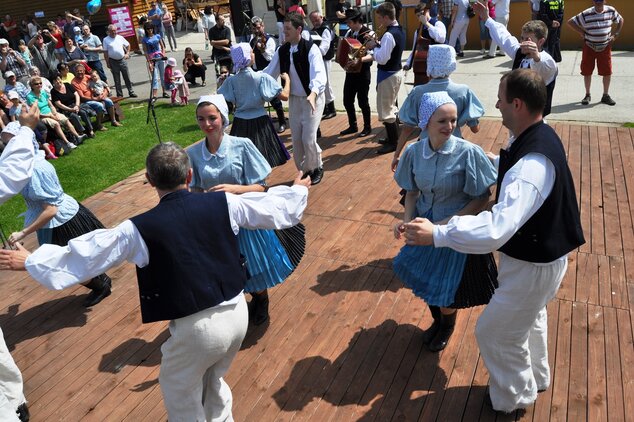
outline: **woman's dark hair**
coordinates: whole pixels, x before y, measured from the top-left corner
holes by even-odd
[[[213,13],[213,10],[211,6],[210,5],[206,5],[204,9],[204,13],[205,15],[209,15]]]
[[[144,25],[144,29],[146,32],[150,30],[154,33],[154,26],[150,23],[145,23]]]
[[[58,78],[59,76],[61,79],[61,74],[57,71],[51,71],[49,74],[49,80],[52,81]]]
[[[57,71],[61,73],[61,71],[65,69],[68,70],[69,68],[67,64],[63,62],[61,62],[57,64]]]

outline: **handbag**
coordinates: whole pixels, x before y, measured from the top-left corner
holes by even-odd
[[[57,157],[58,156],[65,156],[70,154],[72,150],[60,139],[56,138],[53,141]]]

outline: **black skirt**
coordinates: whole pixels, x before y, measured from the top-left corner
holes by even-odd
[[[230,135],[247,138],[250,139],[267,161],[272,168],[286,163],[290,157],[289,153],[284,145],[281,141],[273,125],[271,118],[267,115],[252,119],[243,119],[235,117],[230,131]]]
[[[101,222],[97,218],[94,214],[80,203],[79,204],[79,209],[75,216],[65,223],[52,229],[51,239],[51,243],[60,246],[66,246],[70,240],[97,229],[101,229],[105,228]],[[92,278],[103,281],[110,280],[110,279],[105,273]]]
[[[497,267],[492,253],[482,255],[470,254],[468,256],[460,283],[454,297],[454,302],[447,308],[466,308],[488,304],[495,290],[498,286],[497,275],[498,277]]]
[[[94,214],[80,203],[79,204],[79,209],[75,216],[65,223],[52,229],[52,243],[61,246],[66,246],[70,240],[94,230],[104,228],[103,224],[94,216]]]
[[[306,245],[305,234],[305,226],[301,223],[289,228],[274,231],[284,249],[287,253],[293,267],[296,268],[299,264],[304,254]]]

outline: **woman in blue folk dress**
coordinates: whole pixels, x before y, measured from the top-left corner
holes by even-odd
[[[234,136],[245,137],[251,140],[265,158],[271,167],[282,165],[291,157],[281,141],[264,107],[265,102],[278,98],[284,101],[288,100],[290,89],[289,76],[285,73],[280,76],[285,83],[284,88],[271,76],[262,72],[256,72],[250,67],[254,60],[254,55],[250,45],[246,43],[240,43],[231,47],[231,55],[233,62],[234,75],[229,76],[218,90],[218,93],[223,95],[226,101],[233,103],[235,107],[234,118],[230,132]]]
[[[61,246],[66,246],[69,240],[94,230],[104,228],[103,224],[86,207],[64,192],[54,167],[45,159],[43,151],[38,151],[39,147],[33,138],[36,155],[33,164],[33,172],[31,178],[21,192],[27,207],[23,230],[11,234],[8,239],[9,243],[15,244],[31,233],[36,232],[39,244],[53,244]],[[112,282],[109,276],[104,273],[95,277],[82,285],[91,290],[84,300],[82,305],[90,307],[95,305],[111,294],[111,288]],[[15,126],[19,129],[19,124],[14,121]]]
[[[266,179],[272,169],[250,139],[237,137],[224,133],[224,128],[229,125],[227,104],[222,95],[209,95],[200,97],[196,111],[198,125],[205,134],[205,140],[189,148],[188,153],[193,171],[193,176],[191,184],[192,191],[222,191],[237,194],[244,194],[250,192],[261,192],[267,190]],[[250,308],[250,316],[255,325],[259,325],[268,320],[268,296],[267,289],[281,283],[291,274],[303,256],[305,243],[304,226],[300,224],[287,230],[251,230],[241,229],[238,235],[240,251],[245,258],[249,277],[244,290],[253,295]]]
[[[394,232],[397,239],[401,238],[404,224],[418,217],[425,217],[435,223],[443,224],[456,215],[478,214],[486,205],[490,195],[489,187],[496,182],[496,170],[480,147],[452,134],[458,118],[456,104],[445,91],[422,94],[419,125],[428,134],[419,141],[408,146],[400,161],[394,177],[401,188],[406,189],[404,220],[395,226]],[[439,248],[405,245],[393,262],[394,270],[404,284],[413,290],[414,294],[427,302],[434,320],[432,325],[424,334],[423,341],[432,352],[444,349],[454,329],[457,309],[486,304],[497,286],[497,270],[492,255],[466,255],[447,248]]]

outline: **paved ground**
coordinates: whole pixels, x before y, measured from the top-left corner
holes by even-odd
[[[584,95],[583,79],[579,72],[581,51],[563,51],[553,101],[553,108],[549,120],[603,123],[617,123],[634,122],[634,95],[628,94],[628,90],[634,88],[634,52],[622,51],[613,53],[613,65],[614,71],[610,92],[617,105],[612,107],[599,103],[602,92],[601,79],[595,75],[591,91],[593,102],[588,106],[582,106],[580,102]],[[501,117],[495,106],[499,79],[502,73],[511,68],[511,60],[505,56],[483,61],[478,51],[466,51],[465,57],[459,60],[458,67],[452,78],[455,82],[468,84],[476,93],[485,106],[486,117]],[[208,83],[206,87],[191,87],[192,98],[197,99],[201,94],[215,92],[215,81],[214,72],[209,59],[210,52],[204,50],[204,40],[202,34],[191,32],[185,33],[181,32],[177,34],[179,50],[168,54],[181,63],[185,47],[190,47],[203,58],[208,67]],[[143,56],[133,56],[129,63],[132,73],[132,79],[141,98],[149,96],[149,78]],[[343,111],[342,96],[345,74],[338,64],[333,64],[332,77],[337,109]],[[400,90],[401,103],[412,88],[413,75],[410,71],[406,78],[406,83]],[[370,103],[375,105],[375,89],[370,90]]]

